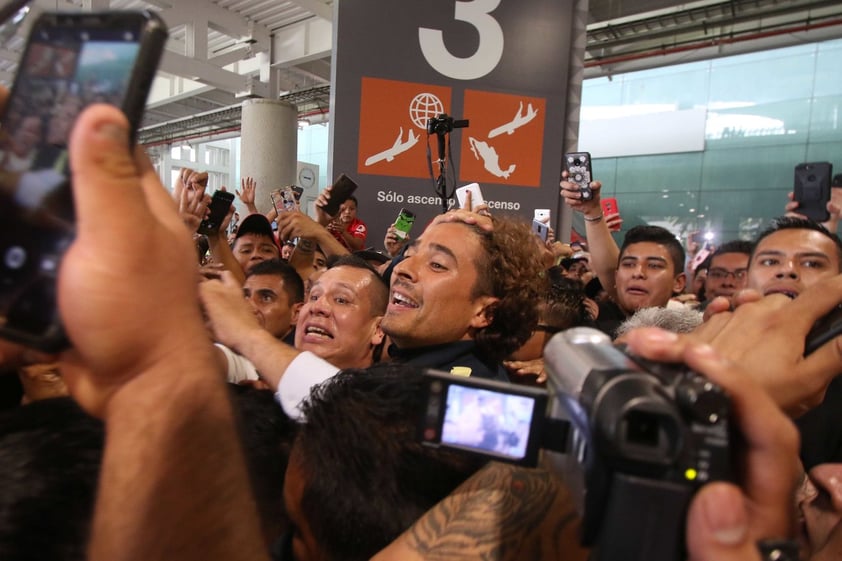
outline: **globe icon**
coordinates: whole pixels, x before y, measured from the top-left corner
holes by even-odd
[[[426,131],[428,119],[436,117],[441,114],[445,113],[443,104],[435,95],[428,93],[420,93],[414,97],[410,104],[409,109],[410,118],[415,126]]]

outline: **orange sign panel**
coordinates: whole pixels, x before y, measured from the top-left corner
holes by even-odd
[[[542,154],[546,103],[545,99],[525,96],[495,93],[473,90],[465,90],[464,117],[470,120],[470,127],[461,132],[461,156],[459,177],[462,182],[494,183],[534,187],[540,187]]]
[[[358,173],[366,174],[421,178],[429,177],[426,124],[428,119],[450,111],[451,88],[409,82],[363,77],[361,85],[361,99],[359,133]],[[435,138],[430,138],[432,153],[436,155]]]

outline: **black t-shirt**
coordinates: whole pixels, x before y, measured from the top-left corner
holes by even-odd
[[[599,313],[598,317],[594,322],[594,327],[609,335],[613,340],[616,336],[616,331],[622,322],[628,317],[616,303],[610,300],[608,300],[598,303]]]
[[[795,420],[801,439],[801,449],[800,456],[806,470],[823,463],[835,463],[842,462],[842,376],[838,376],[829,385],[823,402],[815,408]]]

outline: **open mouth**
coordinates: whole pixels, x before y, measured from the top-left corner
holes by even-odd
[[[334,339],[333,335],[328,331],[316,326],[307,326],[305,329],[305,335],[328,339]]]
[[[409,308],[418,308],[419,306],[415,301],[404,295],[393,291],[391,302],[394,306]]]
[[[799,293],[795,291],[789,290],[777,289],[768,291],[763,295],[767,296],[773,294],[783,294],[791,299],[795,299]]]

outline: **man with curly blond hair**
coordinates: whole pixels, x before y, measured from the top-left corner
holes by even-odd
[[[403,260],[393,268],[389,305],[381,325],[394,343],[388,352],[394,359],[464,375],[508,380],[500,361],[527,340],[537,322],[536,303],[545,279],[534,235],[526,224],[505,217],[471,219],[466,213],[467,221],[447,218],[435,220],[407,249]]]

